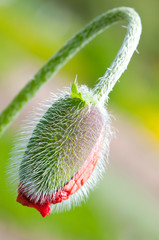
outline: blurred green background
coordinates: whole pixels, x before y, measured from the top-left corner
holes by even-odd
[[[110,152],[110,163],[104,178],[97,187],[90,195],[88,200],[80,206],[68,212],[53,214],[43,219],[37,211],[23,207],[15,201],[16,197],[16,191],[8,179],[9,153],[15,139],[16,132],[20,127],[22,119],[26,119],[29,113],[37,104],[50,96],[50,91],[56,93],[73,82],[77,73],[79,83],[93,87],[98,78],[102,76],[113,60],[122,42],[125,35],[124,23],[120,23],[112,27],[99,36],[75,56],[50,82],[45,85],[31,102],[26,107],[15,122],[0,139],[0,239],[25,239],[46,239],[59,240],[68,239],[135,240],[159,240],[159,234],[159,101],[159,50],[158,46],[159,40],[158,20],[159,0],[148,1],[108,0],[79,0],[0,0],[0,110],[4,109],[11,100],[25,84],[45,62],[56,51],[74,34],[94,17],[112,8],[120,6],[127,6],[135,8],[142,18],[143,30],[138,50],[139,54],[135,53],[126,71],[120,79],[120,83],[117,83],[110,95],[108,110],[116,119],[112,118],[112,125],[117,129],[116,133],[117,137],[112,140]]]

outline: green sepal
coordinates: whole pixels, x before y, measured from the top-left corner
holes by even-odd
[[[72,85],[71,90],[71,94],[69,95],[73,98],[75,98],[79,99],[85,103],[85,105],[96,105],[97,103],[97,101],[95,97],[94,98],[94,93],[90,91],[87,92],[83,91],[82,93],[78,91],[77,85],[75,81]]]
[[[84,100],[81,93],[81,92],[78,91],[76,83],[73,83],[71,89],[71,97],[74,98],[78,98],[82,100],[83,102]]]

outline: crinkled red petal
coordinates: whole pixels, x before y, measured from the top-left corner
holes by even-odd
[[[31,207],[36,209],[40,212],[43,217],[44,217],[50,214],[51,209],[50,208],[50,204],[47,200],[45,203],[41,204],[39,200],[37,203],[35,203],[24,195],[23,193],[19,192],[17,198],[17,202],[21,203],[24,207],[25,206]]]

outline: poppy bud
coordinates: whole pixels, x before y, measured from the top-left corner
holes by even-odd
[[[72,202],[76,203],[84,198],[97,181],[103,171],[103,166],[105,161],[102,157],[103,153],[108,153],[108,136],[110,135],[109,118],[107,113],[104,107],[99,105],[92,93],[85,87],[81,87],[81,92],[78,91],[76,84],[73,84],[70,95],[68,93],[61,97],[52,104],[44,114],[34,128],[28,141],[20,163],[19,172],[19,184],[17,201],[23,205],[37,209],[43,217],[50,214],[51,210],[62,210],[63,206],[67,205],[69,208]]]

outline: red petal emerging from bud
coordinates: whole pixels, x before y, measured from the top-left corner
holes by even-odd
[[[34,203],[34,201],[32,201],[24,195],[25,194],[21,192],[19,187],[18,191],[17,202],[21,203],[24,207],[25,206],[31,207],[36,209],[40,212],[43,217],[44,217],[50,214],[50,210],[51,211],[49,202],[48,202],[46,198],[46,202],[42,204],[41,204],[39,200],[37,203]]]

